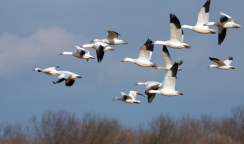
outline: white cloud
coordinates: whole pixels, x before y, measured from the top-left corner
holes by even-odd
[[[10,76],[15,71],[22,69],[27,65],[29,65],[37,61],[42,59],[46,59],[52,57],[53,55],[57,55],[66,49],[71,48],[75,49],[74,45],[81,44],[89,39],[82,35],[77,35],[68,32],[64,29],[55,27],[56,28],[38,30],[35,34],[32,35],[27,38],[19,38],[18,36],[10,34],[11,33],[6,32],[0,36],[0,46],[1,44],[0,53],[0,76]]]

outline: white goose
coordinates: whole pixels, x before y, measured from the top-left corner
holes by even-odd
[[[152,40],[148,39],[144,45],[140,48],[139,53],[139,57],[137,59],[127,58],[123,59],[122,62],[129,61],[142,67],[155,67],[158,65],[155,63],[150,62],[150,61],[154,47],[152,44]]]
[[[156,93],[167,96],[172,96],[183,95],[183,93],[176,91],[175,92],[176,76],[178,67],[178,63],[175,62],[173,66],[171,68],[167,73],[164,78],[164,81],[163,88],[159,90],[149,90],[148,93]]]
[[[209,27],[207,26],[203,26],[204,24],[208,22],[209,18],[209,8],[211,0],[207,0],[206,2],[200,10],[198,14],[198,18],[197,22],[195,26],[183,25],[180,27],[184,28],[188,28],[196,32],[206,34],[210,33],[212,34],[216,34],[216,31],[213,29],[209,29]]]
[[[72,86],[74,83],[76,78],[82,78],[82,77],[74,73],[67,71],[59,71],[60,76],[59,76],[57,81],[52,83],[55,83],[53,84],[60,83],[65,80],[65,85],[68,86]]]
[[[137,95],[141,95],[145,97],[144,95],[138,92],[134,91],[130,91],[129,95],[124,94],[126,93],[121,92],[122,98],[119,98],[117,97],[112,100],[118,100],[128,103],[133,103],[140,104],[140,101],[139,101],[135,99],[137,96]]]
[[[104,51],[109,51],[107,50],[114,51],[114,48],[108,46],[108,44],[100,42],[97,42],[93,44],[85,44],[79,47],[81,47],[94,48],[96,51],[98,63],[101,62],[104,56]]]
[[[73,52],[63,52],[59,55],[72,55],[78,58],[82,59],[86,59],[88,63],[89,58],[90,59],[96,59],[92,56],[91,56],[88,50],[81,48],[78,46],[76,46],[77,50]]]
[[[214,25],[218,27],[218,44],[221,45],[221,44],[224,40],[226,35],[226,30],[229,28],[241,28],[241,24],[237,23],[234,22],[233,18],[225,14],[220,12],[220,20],[216,22],[209,22],[203,25],[206,26]]]
[[[218,64],[219,65],[214,65],[212,64],[207,67],[210,68],[216,68],[224,70],[233,69],[235,69],[235,67],[231,66],[230,65],[233,59],[234,58],[229,56],[229,59],[224,61],[225,62],[218,60],[220,59],[214,58],[209,57],[210,60]]]
[[[139,82],[135,84],[138,85],[146,85],[145,92],[145,93],[148,97],[148,103],[151,103],[153,100],[156,94],[157,93],[148,93],[149,90],[158,90],[161,86],[162,88],[162,83],[161,83],[154,81],[150,81],[148,82],[144,82],[146,83]]]
[[[120,34],[116,32],[111,30],[107,30],[108,34],[108,35],[106,39],[95,39],[90,42],[101,42],[106,43],[110,45],[126,44],[129,44],[127,42],[119,39],[119,36]]]
[[[35,68],[33,71],[43,72],[44,74],[53,75],[59,75],[59,71],[57,71],[57,67],[58,68],[60,67],[58,66],[54,67],[50,67],[45,69]]]
[[[173,62],[171,58],[168,50],[166,46],[163,46],[162,52],[164,60],[165,60],[166,66],[164,67],[157,67],[154,69],[161,69],[169,71],[173,65]],[[180,65],[184,62],[182,60],[178,63]],[[178,66],[178,71],[182,71],[183,70],[179,67]]]
[[[178,49],[183,48],[191,48],[191,46],[185,43],[183,43],[183,30],[181,29],[181,25],[179,20],[174,14],[170,14],[170,40],[166,41],[156,41],[153,43],[151,44],[155,45],[159,45],[159,44],[168,46],[174,48]]]

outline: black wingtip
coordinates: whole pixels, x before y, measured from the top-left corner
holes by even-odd
[[[167,55],[168,53],[168,56],[170,56],[169,52],[166,46],[164,44],[163,46],[163,53],[164,51]]]
[[[218,60],[220,59],[210,57],[209,58],[211,61],[216,60],[220,61]]]
[[[229,60],[234,60],[232,59],[234,58],[229,56]]]
[[[59,66],[56,66],[56,68],[59,68]]]
[[[211,0],[207,0],[205,4],[203,6],[205,9],[205,13],[209,13],[209,9],[211,8],[209,8]]]
[[[54,82],[53,80],[53,84],[57,84]]]
[[[181,25],[179,19],[176,17],[177,16],[171,13],[170,14],[170,23],[173,23],[176,27],[177,29],[181,29]]]
[[[172,77],[176,77],[178,69],[178,65],[179,65],[176,61],[173,66],[172,66],[170,70],[172,71]]]
[[[148,38],[145,44],[148,43],[150,43],[151,45],[152,41],[150,38]]]
[[[177,64],[179,65],[183,64],[183,60],[179,60],[181,61]]]

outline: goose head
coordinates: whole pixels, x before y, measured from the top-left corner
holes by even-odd
[[[32,71],[35,71],[42,72],[43,70],[39,68],[36,68]]]
[[[90,42],[95,42],[93,43],[98,42],[103,42],[103,40],[99,39],[95,39]]]
[[[122,41],[122,44],[128,44],[128,42],[124,41]]]
[[[71,77],[71,79],[82,78],[82,77],[76,74],[73,74]]]
[[[241,28],[241,24],[237,23],[235,23],[234,26],[236,28]]]
[[[145,83],[139,82],[134,85],[148,85]]]
[[[214,65],[212,64],[207,67],[209,68],[216,68],[217,66],[218,65]]]
[[[122,62],[129,61],[134,63],[135,61],[135,60],[130,58],[126,58],[121,61]]]

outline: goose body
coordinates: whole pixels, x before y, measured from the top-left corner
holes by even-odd
[[[108,46],[108,44],[101,42],[97,42],[93,44],[85,44],[79,47],[85,48],[84,47],[88,48],[92,48],[96,50],[97,58],[98,63],[101,62],[104,56],[104,51],[114,51],[114,48]]]
[[[204,26],[204,24],[208,22],[209,18],[209,9],[211,0],[207,0],[206,2],[200,10],[198,14],[198,18],[197,22],[195,26],[183,25],[180,27],[184,28],[188,28],[196,32],[205,34],[212,33],[210,34],[214,34],[217,32],[213,29],[211,29],[207,26]]]
[[[74,73],[67,71],[59,71],[60,76],[59,76],[57,81],[52,83],[56,84],[59,83],[60,83],[64,81],[65,81],[65,85],[68,86],[72,86],[74,83],[76,78],[82,78],[82,77]]]
[[[174,48],[178,49],[185,48],[191,48],[191,46],[185,43],[183,43],[183,30],[181,29],[181,25],[179,20],[174,14],[170,14],[170,40],[166,41],[156,41],[153,43],[151,44],[156,45],[164,45]]]
[[[178,63],[174,63],[174,64],[171,68],[167,73],[164,78],[164,81],[163,88],[159,90],[149,90],[148,93],[156,93],[167,96],[174,96],[183,95],[183,93],[176,91],[175,92],[176,76],[178,67]]]
[[[58,66],[54,67],[50,67],[45,69],[35,68],[33,71],[43,72],[44,74],[53,75],[59,75],[59,71],[57,71],[57,67],[58,68],[60,67]]]
[[[165,61],[166,65],[165,67],[157,67],[154,69],[161,69],[169,71],[173,65],[173,62],[171,58],[168,50],[166,46],[164,45],[162,49],[162,54]],[[184,62],[182,60],[178,63],[180,65]],[[182,71],[183,70],[179,67],[178,66],[178,71]]]
[[[91,56],[89,51],[85,49],[78,46],[76,46],[77,50],[73,52],[63,52],[59,55],[72,55],[78,58],[82,59],[86,59],[88,61],[90,59],[96,59],[92,56]]]
[[[233,57],[229,57],[229,59],[224,61],[220,61],[219,59],[215,58],[213,58],[209,57],[210,60],[218,64],[219,65],[214,65],[212,64],[207,67],[210,68],[216,68],[224,70],[234,69],[236,68],[230,65],[233,59]]]
[[[148,97],[148,103],[151,103],[153,100],[156,94],[157,93],[148,93],[149,90],[158,90],[161,86],[162,88],[162,83],[161,83],[154,81],[150,81],[148,82],[144,82],[146,83],[139,82],[135,84],[138,85],[146,85],[145,92],[145,93]]]
[[[127,44],[128,44],[127,42],[119,39],[119,36],[120,34],[116,32],[111,30],[107,30],[108,34],[107,38],[105,39],[95,39],[90,42],[101,42],[111,45]]]
[[[112,100],[118,100],[128,103],[133,103],[140,104],[140,101],[136,100],[137,95],[140,95],[145,96],[140,93],[135,91],[130,91],[129,95],[125,94],[126,93],[121,92],[122,98],[119,98],[117,97]]]
[[[207,26],[214,25],[218,27],[218,44],[221,45],[221,44],[224,40],[226,35],[227,29],[232,28],[241,28],[241,24],[237,23],[234,22],[233,18],[229,16],[226,14],[220,12],[220,20],[216,22],[208,22],[205,24],[203,25]]]
[[[140,48],[139,53],[139,57],[137,59],[127,58],[123,59],[122,62],[128,61],[138,65],[142,67],[155,67],[158,65],[155,63],[150,62],[150,61],[154,47],[152,44],[152,42],[149,38],[144,45]]]

